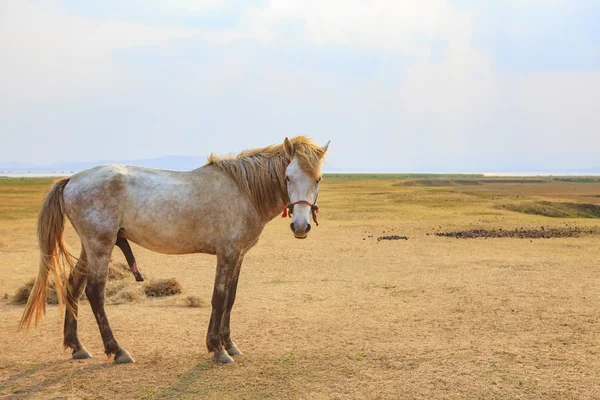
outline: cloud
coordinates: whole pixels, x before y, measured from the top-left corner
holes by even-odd
[[[62,99],[112,90],[126,83],[128,73],[113,63],[113,52],[140,46],[164,46],[169,40],[193,37],[195,32],[184,28],[147,26],[143,24],[102,20],[69,14],[47,2],[37,5],[20,1],[10,0],[4,3],[0,19],[0,52],[3,61],[0,65],[0,84],[5,95],[0,102],[2,108],[30,107],[32,103],[56,102]]]
[[[205,13],[221,9],[226,5],[226,0],[169,0],[166,3],[168,7],[176,10],[180,10],[188,12],[201,13]]]
[[[16,132],[12,151],[0,149],[0,158],[51,161],[77,156],[79,160],[148,158],[169,154],[225,153],[281,141],[286,136],[309,134],[320,142],[332,139],[331,164],[336,167],[407,170],[460,170],[584,167],[596,164],[600,118],[594,107],[600,102],[600,70],[593,62],[557,65],[555,61],[569,52],[560,44],[554,58],[535,60],[521,56],[540,43],[555,19],[567,15],[567,26],[577,20],[565,1],[526,3],[511,0],[504,3],[431,0],[419,1],[357,1],[275,0],[243,6],[238,2],[212,0],[205,2],[177,1],[151,4],[130,18],[82,16],[49,3],[8,2],[0,24],[0,52],[8,62],[0,64],[0,84],[12,94],[0,100],[0,131]],[[569,34],[568,45],[598,53],[599,44],[582,29]],[[235,13],[234,24],[216,27],[204,22]],[[529,14],[537,14],[531,27],[523,23]]]
[[[286,26],[295,23],[302,28],[305,41],[318,46],[342,46],[358,49],[374,49],[397,52],[414,57],[422,57],[427,55],[420,40],[434,38],[450,40],[464,33],[464,28],[469,29],[466,13],[458,12],[445,1],[439,0],[424,0],[419,2],[378,0],[367,2],[356,0],[339,1],[297,0],[272,0],[267,6],[250,8],[244,27],[246,34],[257,38],[261,43],[283,45],[290,39],[290,35],[286,35]]]

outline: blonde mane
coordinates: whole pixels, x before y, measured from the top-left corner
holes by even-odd
[[[259,213],[267,219],[272,217],[274,212],[283,208],[289,201],[285,176],[286,169],[291,161],[286,154],[282,143],[258,149],[245,150],[236,156],[221,157],[211,154],[206,165],[211,165],[227,173],[236,183],[243,192],[251,199]],[[299,136],[291,139],[294,149],[294,154],[303,170],[317,179],[321,172],[321,165],[326,151],[307,137]]]

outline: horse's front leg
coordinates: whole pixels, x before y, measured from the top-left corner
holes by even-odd
[[[221,329],[223,318],[227,305],[227,300],[231,285],[234,280],[235,272],[241,257],[240,253],[217,254],[217,266],[212,299],[212,310],[206,340],[208,351],[214,353],[213,360],[216,362],[229,363],[234,361],[225,350],[221,342]]]
[[[233,356],[242,355],[242,353],[231,339],[230,334],[230,319],[231,311],[235,301],[239,276],[243,259],[243,255],[239,260],[234,271],[233,278],[230,284],[226,304],[221,323],[220,334],[222,344],[229,355]]]

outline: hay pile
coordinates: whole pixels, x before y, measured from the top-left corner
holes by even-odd
[[[109,282],[112,281],[121,280],[128,277],[132,276],[129,266],[123,263],[116,263],[110,262],[109,266],[107,278]]]
[[[147,297],[159,297],[172,296],[183,292],[183,287],[175,278],[165,279],[152,279],[146,282],[143,286],[136,282],[134,277],[128,265],[121,263],[115,263],[111,262],[109,265],[108,276],[105,291],[106,304],[112,304],[112,305],[136,302],[140,301]],[[20,305],[26,304],[32,289],[34,285],[35,279],[33,278],[17,290],[17,291],[10,301],[11,304]],[[191,295],[183,300],[183,305],[190,307],[202,307],[206,306],[206,302],[198,296]],[[58,304],[58,298],[53,279],[51,279],[47,297],[47,304]],[[87,300],[84,291],[81,300]]]
[[[142,300],[144,296],[140,286],[135,281],[128,265],[121,263],[115,263],[111,262],[109,265],[108,276],[105,293],[106,304],[121,304],[135,302]]]
[[[194,295],[190,295],[185,299],[185,303],[187,307],[197,308],[204,307],[208,305],[203,299],[198,296]]]
[[[144,293],[149,297],[160,297],[169,296],[177,294],[182,293],[183,288],[179,282],[174,278],[169,278],[171,279],[152,280],[144,285]]]
[[[10,303],[19,305],[22,304],[26,304],[30,294],[35,282],[35,278],[33,278],[19,288],[13,297]],[[52,280],[47,294],[47,304],[58,304],[58,296],[57,296],[55,283]]]

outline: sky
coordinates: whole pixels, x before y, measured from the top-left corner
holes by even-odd
[[[322,145],[331,140],[328,162],[333,169],[410,172],[572,170],[600,167],[600,4],[597,0],[198,0],[87,0],[0,0],[0,164],[12,161],[46,164],[66,161],[131,160],[175,155],[198,156],[233,153],[284,141],[285,136],[308,135]]]

